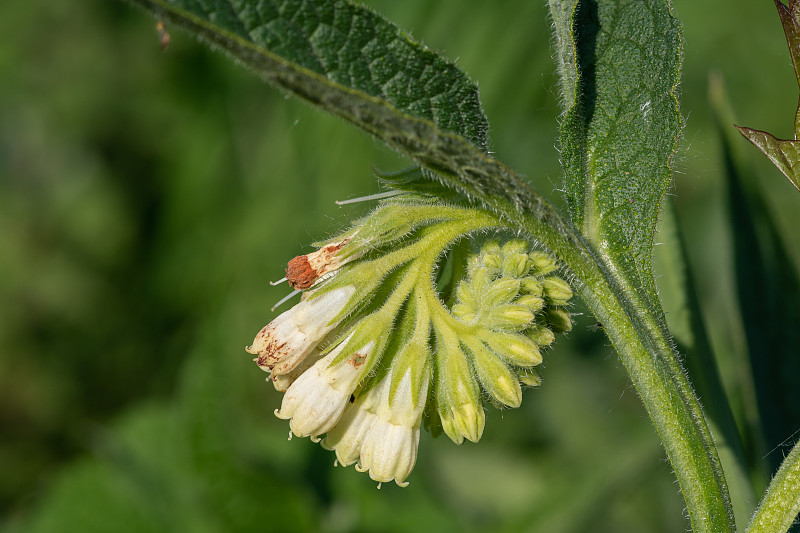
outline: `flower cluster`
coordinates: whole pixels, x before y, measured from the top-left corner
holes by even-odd
[[[286,420],[295,436],[309,437],[336,453],[337,461],[344,466],[352,464],[378,482],[394,481],[403,487],[415,463],[422,422],[436,433],[439,427],[456,443],[480,440],[484,425],[484,400],[499,406],[519,407],[522,397],[521,386],[540,383],[535,367],[542,362],[541,349],[553,343],[555,333],[571,329],[570,315],[564,308],[573,294],[568,284],[553,274],[557,263],[544,252],[531,251],[527,242],[515,238],[502,244],[494,240],[485,241],[477,253],[470,253],[467,235],[482,234],[500,225],[490,213],[472,208],[442,205],[412,194],[402,194],[382,203],[374,212],[334,239],[318,245],[318,251],[290,260],[286,278],[294,288],[305,291],[300,302],[264,327],[247,350],[285,397],[275,415]]]

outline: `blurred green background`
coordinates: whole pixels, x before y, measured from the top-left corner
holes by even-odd
[[[281,400],[242,348],[272,316],[269,307],[287,292],[266,282],[281,277],[285,262],[365,212],[366,205],[337,207],[333,201],[379,192],[371,167],[394,171],[408,164],[361,132],[263,84],[258,78],[174,27],[169,48],[162,53],[151,15],[113,0],[71,2],[5,0],[0,23],[0,532],[308,531],[683,531],[688,527],[680,494],[656,435],[616,355],[581,303],[573,332],[547,353],[543,387],[527,391],[521,409],[489,412],[482,442],[460,446],[423,434],[418,463],[406,490],[386,483],[380,491],[366,475],[333,466],[334,455],[303,438],[287,442],[288,425],[271,415]],[[674,0],[674,10],[685,24],[685,67],[680,90],[687,131],[675,160],[676,180],[671,192],[712,345],[741,432],[759,424],[750,372],[746,319],[737,295],[736,256],[721,143],[707,95],[709,74],[721,74],[739,123],[790,137],[798,89],[772,1],[715,3]],[[416,38],[453,59],[480,85],[497,156],[524,174],[543,195],[562,206],[556,141],[559,106],[545,2],[454,0],[369,1]],[[800,263],[800,194],[744,139],[733,139],[745,185],[760,192],[781,237],[792,273]],[[790,431],[777,440],[744,438],[749,471],[758,492],[792,440]],[[670,320],[685,329],[685,309],[663,288]],[[679,250],[673,234],[658,236],[659,250]]]

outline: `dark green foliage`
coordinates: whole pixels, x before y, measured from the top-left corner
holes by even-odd
[[[651,270],[651,253],[660,204],[671,181],[670,163],[683,125],[674,91],[678,83],[681,58],[681,36],[679,24],[664,0],[607,2],[587,1],[577,3],[571,19],[563,18],[559,24],[572,23],[576,29],[577,46],[569,37],[558,39],[558,58],[563,57],[561,71],[571,69],[562,85],[567,106],[562,125],[562,157],[566,178],[566,195],[572,220],[582,233],[637,291],[654,312],[661,314]],[[562,2],[558,9],[565,14],[575,2]]]

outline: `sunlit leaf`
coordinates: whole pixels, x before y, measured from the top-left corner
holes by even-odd
[[[683,125],[674,91],[679,78],[681,31],[666,1],[652,1],[580,2],[574,13],[574,23],[582,32],[573,52],[578,81],[562,81],[568,108],[562,124],[561,143],[570,215],[583,234],[632,286],[657,315],[659,307],[651,270],[651,252],[660,203],[671,181],[670,161]],[[573,54],[558,52],[562,72],[573,59]],[[556,30],[560,50],[569,45]]]

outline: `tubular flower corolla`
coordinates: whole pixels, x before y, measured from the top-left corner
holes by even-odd
[[[443,431],[453,442],[478,441],[484,430],[486,402],[499,407],[518,407],[522,401],[522,386],[536,386],[541,380],[536,368],[542,361],[542,351],[553,343],[555,333],[570,331],[571,321],[567,307],[573,291],[556,273],[558,266],[553,258],[517,238],[504,242],[485,238],[486,233],[500,225],[495,217],[484,210],[438,204],[426,197],[404,193],[388,200],[342,235],[319,245],[318,251],[294,258],[289,265],[286,278],[295,289],[306,291],[299,303],[262,328],[247,351],[255,355],[258,366],[269,373],[275,388],[286,393],[276,415],[288,420],[292,434],[321,441],[322,446],[335,452],[338,464],[353,465],[380,483],[393,480],[403,487],[416,462],[422,423],[435,435]]]

